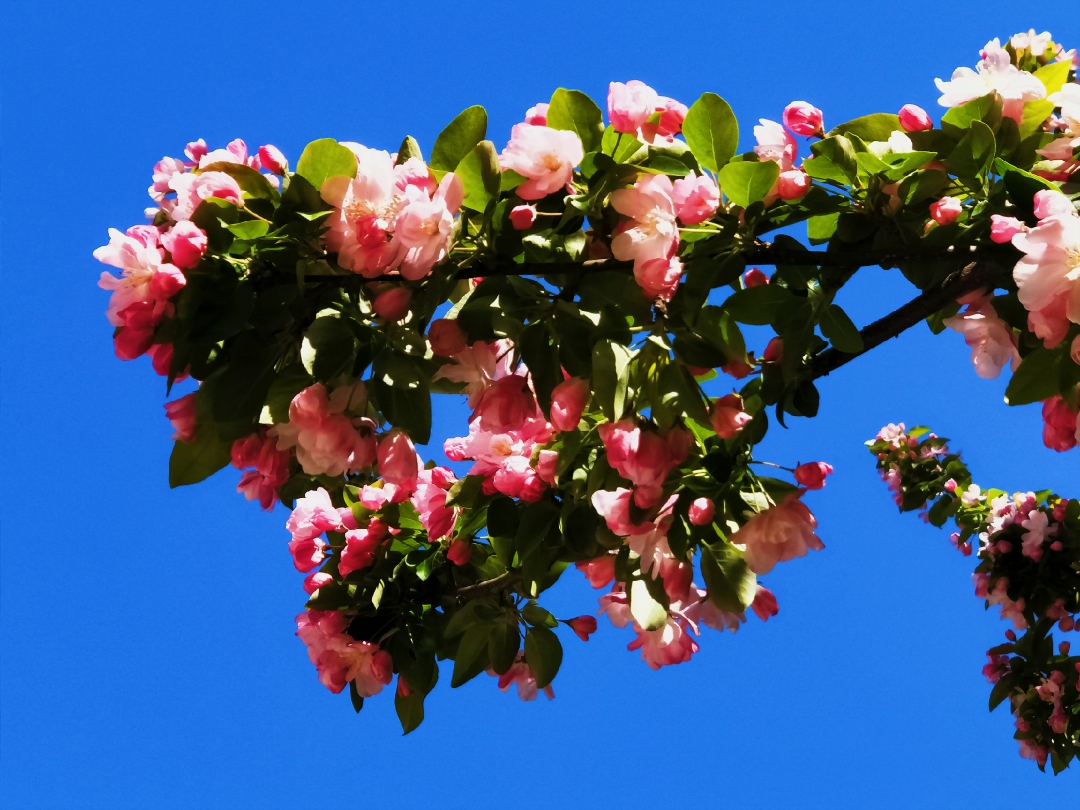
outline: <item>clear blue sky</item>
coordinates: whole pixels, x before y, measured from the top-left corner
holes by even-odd
[[[988,714],[983,652],[1006,628],[971,595],[971,561],[956,554],[941,531],[897,514],[862,444],[885,422],[928,423],[963,450],[978,481],[1008,488],[1048,486],[1076,495],[1078,451],[1060,456],[1041,447],[1038,408],[1006,409],[1003,383],[977,380],[959,335],[933,339],[922,326],[823,381],[821,417],[771,434],[761,456],[783,463],[824,459],[837,467],[824,492],[808,496],[827,550],[779,567],[765,579],[782,608],[767,626],[753,620],[735,636],[706,631],[693,662],[652,673],[607,621],[587,645],[570,638],[555,701],[524,704],[485,676],[455,691],[444,681],[428,700],[428,720],[414,735],[401,737],[390,694],[369,701],[361,716],[319,685],[292,622],[304,599],[285,547],[284,510],[267,515],[235,494],[235,470],[180,492],[167,489],[169,438],[162,385],[145,360],[124,364],[114,359],[92,249],[106,241],[106,229],[140,222],[153,162],[199,136],[216,147],[235,137],[277,144],[294,162],[306,141],[328,136],[393,150],[410,133],[425,147],[460,108],[484,103],[498,147],[527,108],[563,85],[603,98],[608,81],[638,78],[689,104],[706,89],[726,96],[748,131],[757,117],[777,118],[787,101],[804,98],[825,109],[826,124],[916,101],[939,115],[933,79],[972,63],[986,40],[1034,27],[1080,46],[1080,25],[1069,6],[978,0],[876,4],[857,2],[466,2],[54,3],[7,3],[3,20],[2,419],[2,588],[0,592],[0,804],[5,808],[287,808],[333,804],[403,808],[549,807],[934,808],[1037,806],[1075,799],[1080,773],[1046,776],[1018,756],[1007,711]],[[870,321],[911,295],[898,273],[867,269],[841,300],[858,323]],[[572,571],[551,595],[557,615],[594,612],[596,594]],[[447,398],[434,435],[463,433],[464,409]]]

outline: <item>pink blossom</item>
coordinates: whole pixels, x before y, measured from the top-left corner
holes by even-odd
[[[170,254],[172,264],[181,269],[190,269],[195,267],[201,259],[207,248],[207,236],[200,228],[190,221],[182,221],[177,223],[167,232],[161,235],[161,244]]]
[[[135,359],[149,350],[153,343],[153,333],[158,319],[150,302],[136,302],[123,309],[117,316],[123,327],[114,335],[114,350],[117,357],[125,361]]]
[[[571,181],[574,167],[578,165],[585,155],[580,138],[575,132],[524,123],[519,123],[513,127],[510,141],[500,156],[502,170],[512,170],[528,179],[515,189],[517,194],[524,201],[539,200],[563,188]]]
[[[411,497],[412,503],[418,514],[422,526],[428,533],[429,541],[436,541],[448,535],[453,527],[458,511],[453,507],[446,505],[449,489],[457,480],[451,471],[444,467],[436,467],[431,469],[422,469],[417,473],[416,484]]]
[[[196,141],[190,142],[185,146],[185,155],[192,161],[197,164],[201,159],[209,151],[204,139],[201,138]]]
[[[403,205],[397,217],[395,227],[395,241],[401,243],[405,252],[400,267],[401,275],[410,280],[418,280],[430,274],[433,267],[446,259],[454,230],[454,216],[460,208],[464,193],[462,180],[451,172],[443,176],[435,193],[431,197],[414,185],[410,185],[405,189]]]
[[[428,340],[434,354],[444,357],[448,357],[463,351],[469,347],[464,334],[455,320],[440,319],[433,320],[428,329]]]
[[[780,503],[752,516],[741,528],[730,537],[732,543],[745,546],[745,556],[748,567],[757,575],[767,574],[778,563],[805,556],[809,549],[820,550],[825,547],[813,531],[817,524],[813,515],[800,499],[801,492],[788,495]]]
[[[152,175],[152,184],[148,190],[149,196],[160,204],[171,190],[170,182],[174,175],[188,172],[188,167],[183,161],[169,157],[164,157],[154,165]]]
[[[702,223],[712,218],[718,209],[720,202],[720,191],[715,182],[709,175],[698,176],[692,169],[685,177],[676,179],[672,185],[671,196],[677,218],[685,224],[689,225]]]
[[[765,621],[769,618],[778,614],[779,610],[778,604],[775,596],[770,590],[759,584],[757,587],[754,598],[751,604],[751,608],[760,620]]]
[[[153,344],[145,351],[152,358],[152,366],[155,372],[161,376],[167,376],[170,374],[174,351],[172,343],[164,343],[162,344]],[[188,371],[186,370],[177,374],[175,381],[178,382],[182,381],[189,376]]]
[[[392,660],[389,654],[372,643],[355,640],[345,632],[346,624],[344,616],[336,611],[307,610],[296,617],[298,629],[296,634],[307,646],[309,657],[317,669],[320,681],[333,693],[339,693],[352,681],[360,697],[372,697],[393,679]]]
[[[655,630],[644,630],[637,627],[636,623],[634,628],[638,635],[636,639],[628,645],[628,650],[641,649],[643,659],[651,669],[655,670],[667,665],[672,665],[689,661],[693,653],[697,652],[699,647],[687,631],[686,626],[675,617],[669,616],[667,622],[661,627]]]
[[[389,535],[388,528],[378,520],[372,520],[366,528],[350,530],[345,533],[346,545],[341,553],[338,566],[339,573],[342,577],[346,577],[354,571],[361,570],[371,565],[381,544]]]
[[[186,278],[180,270],[171,264],[161,264],[151,280],[150,287],[151,297],[156,301],[163,302],[167,301],[177,294],[186,284]]]
[[[169,182],[170,188],[176,192],[176,199],[168,212],[175,221],[189,220],[198,206],[204,201],[211,198],[221,199],[239,206],[242,201],[242,191],[236,180],[227,173],[216,171],[208,171],[198,175],[191,173],[173,175]]]
[[[1036,217],[1041,220],[1054,216],[1069,216],[1076,213],[1072,201],[1063,193],[1057,190],[1044,189],[1034,193],[1033,208]]]
[[[188,443],[194,442],[198,428],[196,421],[196,393],[194,392],[165,404],[166,415],[174,429],[173,440]]]
[[[516,374],[506,376],[492,382],[485,391],[476,409],[476,415],[483,430],[499,433],[518,430],[526,420],[535,415],[537,411],[536,401],[525,377]]]
[[[765,285],[770,283],[769,277],[759,269],[755,267],[747,271],[743,276],[743,284],[744,288],[750,288]]]
[[[519,651],[514,663],[506,673],[498,676],[498,688],[505,693],[511,685],[516,684],[520,699],[524,701],[531,701],[535,700],[539,692],[534,674],[529,666],[525,661],[523,652]],[[554,692],[550,684],[542,689],[546,697],[550,700],[554,698]],[[487,671],[495,677],[496,673],[492,670]]]
[[[648,261],[655,259],[669,260],[673,257],[679,242],[672,182],[666,175],[646,175],[635,182],[634,187],[615,190],[610,197],[611,205],[616,211],[629,219],[618,227],[610,247],[615,258],[621,261],[634,261],[636,268]]]
[[[688,111],[686,106],[674,99],[658,96],[653,112],[637,132],[638,136],[644,143],[661,145],[674,143],[674,136],[680,133]]]
[[[1043,436],[1044,446],[1059,452],[1066,451],[1077,445],[1078,420],[1077,414],[1062,397],[1057,396],[1043,401],[1042,416],[1044,421]]]
[[[561,432],[576,430],[591,396],[590,380],[574,377],[563,381],[552,390],[551,396],[550,421],[553,428]]]
[[[329,574],[322,572],[315,571],[310,573],[304,580],[303,585],[305,592],[311,595],[321,588],[333,582],[333,577]]]
[[[278,450],[275,439],[267,435],[265,430],[232,443],[231,456],[232,465],[241,470],[250,467],[256,468],[244,473],[237,487],[237,492],[244,494],[247,500],[258,500],[263,509],[271,510],[277,497],[277,489],[289,480],[289,463],[291,456],[290,452]]]
[[[445,364],[433,375],[433,380],[446,379],[458,383],[464,383],[469,407],[474,409],[478,406],[486,391],[494,382],[513,373],[513,346],[509,340],[498,340],[491,343],[478,341],[466,348],[453,353],[454,363]]]
[[[1027,321],[1029,330],[1042,339],[1046,348],[1055,348],[1066,336],[1070,327],[1070,322],[1066,315],[1068,300],[1066,294],[1062,294],[1052,300],[1050,304],[1038,310],[1029,311]]]
[[[688,511],[688,518],[691,524],[698,526],[708,525],[712,522],[715,512],[715,507],[713,501],[704,497],[699,497],[692,502]]]
[[[546,126],[547,122],[547,115],[550,104],[541,102],[528,109],[525,115],[525,123],[537,126]]]
[[[657,93],[649,86],[638,80],[631,80],[625,84],[618,82],[610,82],[607,104],[610,123],[616,132],[628,134],[635,134],[655,111],[659,101]]]
[[[1026,231],[1026,226],[1019,220],[1013,217],[1008,217],[995,214],[991,216],[991,228],[990,235],[991,241],[1000,244],[1011,242],[1013,237],[1017,234]]]
[[[582,615],[565,622],[581,640],[588,642],[589,636],[597,630],[597,620],[593,616]]]
[[[776,162],[783,172],[794,168],[794,160],[797,155],[797,146],[792,136],[779,123],[766,119],[760,119],[760,125],[754,127],[754,134],[758,144],[753,149],[762,161],[766,160]]]
[[[961,201],[958,198],[946,196],[930,205],[930,215],[934,222],[942,226],[950,224],[955,221],[963,210]]]
[[[295,538],[307,539],[317,537],[326,531],[341,532],[358,528],[349,508],[339,508],[334,506],[329,494],[323,487],[308,492],[302,497],[297,499],[295,507],[286,523],[286,528]]]
[[[1021,524],[1027,531],[1022,535],[1022,554],[1037,562],[1041,559],[1043,552],[1042,548],[1048,537],[1056,533],[1056,526],[1049,528],[1049,519],[1043,511],[1033,510]]]
[[[288,543],[288,548],[293,557],[294,566],[302,573],[310,571],[322,563],[326,556],[325,551],[329,546],[318,537],[293,537]]]
[[[784,109],[782,118],[784,126],[797,135],[822,137],[824,133],[823,126],[823,115],[821,110],[804,101],[793,101]]]
[[[613,491],[601,490],[595,491],[591,497],[591,502],[595,510],[605,521],[608,527],[613,533],[622,537],[649,533],[655,529],[655,524],[646,520],[639,523],[633,522],[630,513],[633,491],[626,488],[620,487]]]
[[[406,287],[394,287],[377,295],[372,304],[372,308],[377,316],[387,321],[396,322],[403,320],[409,311],[413,291]]]
[[[444,451],[449,459],[457,461],[472,459],[476,462],[469,471],[469,475],[479,475],[489,480],[484,486],[488,495],[497,491],[512,497],[526,496],[535,500],[543,490],[544,486],[530,460],[535,446],[549,442],[554,435],[549,424],[539,415],[527,419],[520,429],[503,434],[482,430],[478,419],[471,422],[468,436],[446,440]]]
[[[963,335],[966,343],[972,350],[972,362],[978,375],[985,379],[996,379],[1005,365],[1010,364],[1015,371],[1020,361],[1011,327],[998,317],[992,305],[990,296],[982,292],[975,292],[960,298],[960,303],[967,305],[965,310],[943,321],[944,325]]]
[[[198,165],[201,170],[213,164],[223,162],[244,165],[248,165],[248,150],[245,142],[240,138],[232,140],[224,149],[218,149],[206,152],[198,159]]]
[[[535,206],[531,205],[517,205],[509,212],[509,217],[512,227],[517,230],[527,230],[535,223],[537,216],[537,210]]]
[[[346,411],[351,403],[358,411],[357,400],[363,398],[363,384],[338,388],[331,399],[322,383],[316,383],[297,394],[289,405],[289,422],[273,425],[268,434],[277,437],[277,449],[284,450],[295,447],[297,458],[306,474],[339,476],[348,471],[357,471],[369,467],[375,460],[374,424],[370,419],[347,416]]]
[[[652,300],[659,299],[670,301],[674,295],[680,281],[683,271],[683,264],[676,256],[669,259],[657,258],[635,263],[634,270],[634,276],[646,299]]]
[[[693,440],[691,434],[679,427],[675,427],[662,434],[644,430],[630,419],[624,419],[614,423],[599,425],[598,432],[607,452],[607,461],[621,475],[635,485],[634,501],[644,509],[660,503],[661,488],[669,472],[687,459]]]
[[[378,443],[377,456],[380,476],[388,483],[410,489],[414,485],[420,466],[414,445],[408,435],[401,428],[394,428],[382,436]]]
[[[933,122],[928,113],[922,108],[914,104],[906,104],[900,109],[899,116],[900,124],[906,132],[919,132],[929,130],[933,128]]]
[[[767,363],[777,363],[782,361],[783,357],[783,338],[779,336],[775,336],[769,340],[762,354],[762,362]]]
[[[794,471],[794,478],[799,485],[811,490],[821,489],[825,484],[825,477],[833,473],[833,468],[830,464],[823,462],[813,462],[798,465]]]
[[[729,394],[715,400],[710,410],[710,422],[717,435],[724,439],[734,439],[751,420],[752,416],[743,410],[744,406],[742,398],[736,394]]]
[[[944,107],[956,107],[974,99],[996,92],[1004,99],[1003,114],[1019,122],[1022,118],[1024,102],[1046,98],[1046,91],[1041,82],[1030,73],[1020,70],[1012,64],[1011,56],[994,40],[984,49],[982,58],[975,70],[965,67],[958,67],[953,73],[950,81],[934,80],[942,95],[937,102]]]
[[[800,199],[806,194],[811,185],[811,180],[803,169],[791,169],[781,172],[778,178],[776,189],[779,196],[782,200],[789,201]]]
[[[284,176],[288,169],[288,163],[284,155],[277,147],[269,144],[258,147],[258,157],[261,167],[274,174]]]
[[[982,672],[989,683],[996,684],[1009,670],[1009,665],[1010,659],[1008,655],[1001,655],[987,652],[988,663],[982,667]]]
[[[471,561],[472,545],[468,539],[462,538],[451,543],[446,552],[446,559],[452,564],[456,566],[462,566],[467,564]]]
[[[599,557],[583,562],[579,562],[574,565],[583,573],[591,586],[596,589],[604,587],[614,579],[615,573],[615,556],[610,554],[605,554]]]
[[[110,240],[108,245],[97,248],[92,254],[100,261],[121,270],[123,275],[119,279],[106,272],[102,272],[98,286],[113,292],[106,315],[113,326],[123,325],[118,313],[135,303],[145,301],[151,298],[151,282],[163,263],[163,252],[159,245],[159,231],[151,226],[134,226],[122,234],[117,229],[109,229]]]
[[[1065,314],[1072,323],[1080,322],[1080,260],[1080,216],[1070,213],[1048,215],[1034,229],[1013,236],[1013,245],[1026,254],[1014,267],[1013,276],[1019,290],[1019,299],[1030,313],[1049,308],[1059,298],[1065,298]],[[1042,198],[1049,209],[1056,198],[1048,196]]]
[[[550,485],[555,485],[557,464],[559,453],[556,451],[544,449],[539,452],[536,465],[536,471],[537,475],[541,480]]]

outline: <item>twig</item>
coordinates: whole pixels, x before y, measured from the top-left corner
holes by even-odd
[[[462,598],[469,599],[499,592],[515,585],[520,578],[518,574],[508,571],[492,579],[461,588],[456,591],[455,595]]]

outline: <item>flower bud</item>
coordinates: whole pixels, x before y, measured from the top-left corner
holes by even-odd
[[[640,81],[632,80],[625,84],[618,82],[610,82],[607,103],[610,123],[615,131],[620,133],[635,134],[654,112],[660,98],[652,88]]]
[[[465,350],[468,346],[465,335],[455,320],[445,319],[437,319],[430,324],[427,337],[434,354],[445,357],[451,356]]]
[[[933,123],[927,112],[922,108],[913,104],[905,104],[899,112],[899,118],[901,126],[906,132],[917,132],[929,130],[933,128]]]
[[[306,593],[310,595],[315,593],[318,589],[329,583],[333,582],[333,577],[329,574],[317,571],[309,574],[304,580],[303,587]]]
[[[512,226],[515,230],[527,230],[533,225],[537,217],[537,210],[535,206],[531,205],[520,205],[514,207],[510,212],[509,216]]]
[[[183,270],[193,268],[199,263],[207,248],[207,236],[201,229],[192,222],[187,220],[176,223],[168,232],[161,235],[161,245],[170,252],[172,265]]]
[[[196,415],[196,393],[192,392],[178,399],[165,404],[166,415],[174,429],[173,440],[188,443],[194,441],[197,432]]]
[[[784,126],[797,135],[806,136],[816,135],[820,137],[824,134],[823,127],[823,114],[821,110],[804,101],[793,101],[784,109],[782,118]]]
[[[588,642],[589,636],[597,630],[597,620],[594,616],[583,615],[565,622],[581,640]]]
[[[282,152],[277,147],[267,144],[259,147],[258,152],[258,157],[261,167],[276,175],[284,175],[288,168],[288,163]]]
[[[739,433],[752,418],[750,414],[746,413],[743,409],[744,402],[738,394],[729,394],[716,400],[713,404],[710,414],[710,422],[717,435],[725,439],[732,439]]]
[[[761,621],[767,621],[769,617],[777,615],[779,610],[777,601],[773,593],[763,586],[758,585],[756,593],[751,608]]]
[[[548,103],[538,103],[527,111],[525,115],[525,123],[537,126],[546,126],[547,122],[547,116],[549,105]]]
[[[558,431],[570,431],[576,429],[590,397],[590,381],[582,378],[569,378],[558,385],[552,390],[551,397],[550,421],[553,428]]]
[[[794,471],[795,480],[799,485],[812,490],[821,489],[825,484],[826,476],[833,473],[833,468],[830,464],[823,462],[812,462],[798,465]]]
[[[446,555],[447,560],[456,566],[462,566],[468,563],[471,558],[471,544],[469,540],[464,539],[460,539],[453,542],[447,550]]]
[[[1016,234],[1025,232],[1027,228],[1021,221],[1015,218],[995,214],[991,216],[991,225],[990,238],[994,243],[1001,244],[1010,242]]]
[[[955,221],[962,211],[962,203],[958,198],[946,196],[937,201],[930,206],[930,214],[933,221],[942,226],[950,224]]]
[[[780,362],[783,358],[783,338],[776,336],[770,340],[765,349],[762,356],[763,362],[775,363]]]
[[[406,487],[412,487],[419,472],[419,462],[413,443],[407,434],[399,428],[394,428],[383,435],[378,444],[377,455],[380,476],[388,483]]]
[[[1072,215],[1075,211],[1072,201],[1060,191],[1048,189],[1044,189],[1035,193],[1033,202],[1035,216],[1041,220],[1050,216],[1059,215]]]
[[[403,320],[408,313],[412,295],[412,291],[405,287],[394,287],[379,294],[375,299],[372,306],[376,315],[387,321],[396,322]]]
[[[810,178],[803,169],[791,169],[780,173],[777,183],[777,190],[780,198],[786,201],[796,200],[804,197],[811,185]]]
[[[769,277],[757,267],[747,270],[743,277],[743,283],[745,288],[761,286],[770,283]]]
[[[698,526],[706,525],[712,522],[715,512],[715,507],[712,501],[706,497],[702,497],[694,500],[691,504],[688,511],[688,518],[691,524]]]

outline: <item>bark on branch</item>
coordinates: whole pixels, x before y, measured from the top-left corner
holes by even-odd
[[[471,599],[499,592],[507,589],[516,584],[520,578],[517,574],[508,571],[492,579],[461,588],[456,591],[455,595],[464,599]]]
[[[864,346],[862,351],[857,353],[847,353],[831,348],[818,355],[811,361],[812,380],[825,376],[859,356],[895,337],[966,294],[982,288],[993,288],[1001,278],[1001,269],[993,262],[971,262],[935,289],[927,290],[900,308],[867,326],[860,331]]]

